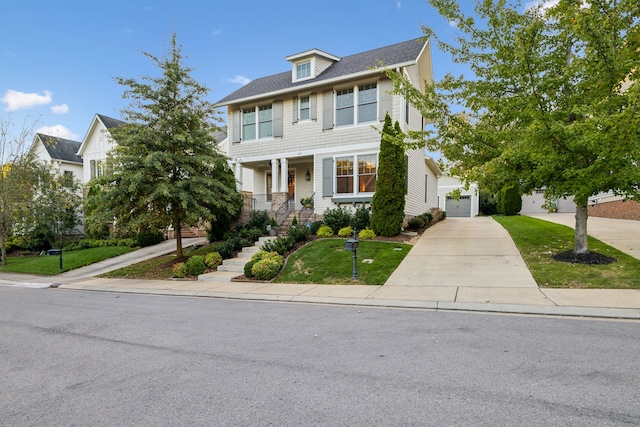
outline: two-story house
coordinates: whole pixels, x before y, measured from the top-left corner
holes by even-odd
[[[38,160],[52,166],[56,172],[68,177],[72,180],[78,180],[82,181],[83,165],[83,161],[81,157],[76,154],[81,144],[80,142],[38,133],[36,133],[30,150]]]
[[[345,205],[370,205],[375,189],[382,124],[387,113],[406,130],[423,130],[426,120],[402,97],[392,93],[392,83],[380,68],[380,64],[404,74],[418,87],[433,80],[430,46],[429,40],[416,39],[344,57],[313,49],[286,57],[292,69],[282,73],[256,79],[217,102],[216,106],[228,108],[228,153],[239,181],[245,167],[253,171],[253,208],[276,212],[300,209],[300,199],[312,197],[315,212],[321,214],[325,209]],[[437,205],[437,178],[441,174],[436,164],[421,149],[407,151],[408,179],[405,215],[414,217]]]
[[[125,122],[104,115],[96,114],[92,120],[80,147],[77,154],[83,158],[84,167],[82,181],[85,185],[93,178],[103,175],[106,171],[108,152],[116,145],[111,135],[110,130],[120,126]]]

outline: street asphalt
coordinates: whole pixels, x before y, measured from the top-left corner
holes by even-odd
[[[526,314],[640,319],[640,290],[584,289],[554,289],[538,287],[508,233],[490,217],[450,218],[427,229],[384,286],[291,284],[260,282],[210,282],[187,280],[148,280],[110,279],[93,277],[105,272],[174,251],[175,241],[169,241],[57,276],[47,277],[0,273],[0,284],[30,287],[56,287],[60,289],[234,299],[373,306],[443,310],[455,310]],[[597,218],[589,218],[589,234],[636,258],[640,256],[640,222]],[[551,214],[539,218],[571,225],[572,214]],[[187,239],[184,246],[198,244],[205,239]]]

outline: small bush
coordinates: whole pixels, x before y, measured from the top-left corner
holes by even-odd
[[[319,229],[325,223],[322,221],[316,221],[312,223],[310,227],[310,232],[314,235],[316,235]]]
[[[488,216],[498,213],[497,208],[497,202],[496,197],[489,192],[485,190],[480,190],[479,195],[479,209],[482,214]]]
[[[228,241],[224,242],[213,246],[213,251],[217,252],[221,255],[223,259],[228,259],[233,257],[235,253],[234,247],[232,242]]]
[[[209,252],[205,257],[205,263],[207,267],[212,268],[216,268],[220,265],[221,265],[223,260],[221,255],[217,252]]]
[[[284,263],[284,260],[280,261],[280,259],[273,257],[275,258],[269,258],[263,259],[255,263],[252,268],[251,272],[256,279],[263,280],[270,280],[277,276],[281,269]]]
[[[306,241],[309,233],[309,231],[306,227],[292,226],[287,230],[287,234],[288,236],[293,238],[295,242],[302,242]]]
[[[351,219],[351,214],[346,208],[342,207],[342,208],[329,209],[328,207],[323,214],[323,222],[333,230],[339,230],[350,225]]]
[[[180,263],[175,264],[172,269],[173,277],[178,278],[182,278],[186,277],[187,273],[187,268],[184,262],[180,262]]]
[[[257,228],[263,231],[263,234],[266,233],[266,226],[270,219],[267,210],[255,210],[250,212],[249,216],[250,216],[249,222],[247,224],[248,228]]]
[[[512,186],[514,187],[509,187],[502,190],[498,193],[497,203],[497,207],[498,213],[509,216],[513,215],[517,215],[520,211],[522,207],[522,195],[518,187]]]
[[[298,223],[297,216],[294,215],[292,222],[292,224],[290,225],[294,226],[294,227],[298,225]]]
[[[264,258],[269,255],[269,251],[268,253],[266,250],[260,250],[254,254],[251,259],[251,260],[256,262]]]
[[[425,212],[422,214],[418,216],[424,221],[425,225],[427,225],[432,221],[433,217],[433,215],[429,212]]]
[[[322,225],[318,230],[316,234],[320,237],[332,237],[334,234],[332,228],[327,225]]]
[[[124,238],[126,239],[121,239],[117,241],[117,246],[135,247],[136,246],[136,242],[134,239],[128,238]]]
[[[160,243],[163,239],[163,233],[159,230],[146,230],[139,233],[136,237],[136,245],[141,247],[145,247],[153,245]]]
[[[358,234],[358,238],[361,240],[371,240],[375,238],[376,236],[375,232],[369,228],[368,228],[361,230]]]
[[[186,263],[186,267],[189,275],[193,276],[197,276],[204,273],[206,270],[206,266],[205,261],[203,256],[195,255],[190,257]]]
[[[352,236],[353,236],[353,228],[350,226],[349,226],[341,228],[338,232],[338,235],[339,237],[348,238]]]
[[[248,278],[252,278],[254,277],[252,271],[253,266],[258,262],[258,261],[251,259],[253,260],[251,260],[245,264],[244,269],[244,275]]]
[[[421,217],[417,216],[409,220],[407,225],[409,229],[413,230],[417,230],[425,226],[425,222]]]
[[[292,237],[288,236],[284,237],[280,236],[273,240],[267,242],[263,244],[262,249],[268,252],[276,252],[281,255],[283,255],[294,247],[296,242]]]
[[[432,215],[433,221],[438,221],[442,220],[446,218],[446,213],[438,208],[434,207],[429,210],[429,213]]]
[[[255,242],[259,240],[259,239],[263,234],[262,229],[258,228],[252,228],[247,231],[247,235],[246,239],[252,242]]]
[[[361,206],[356,209],[353,217],[351,219],[351,225],[354,229],[359,230],[363,230],[370,226],[370,211],[365,206]]]

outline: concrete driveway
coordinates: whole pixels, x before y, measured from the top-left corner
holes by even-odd
[[[633,257],[640,259],[640,221],[593,217],[589,217],[587,223],[587,234]],[[555,213],[553,214],[533,214],[528,216],[568,226],[575,230],[575,215],[571,213]]]
[[[502,226],[489,217],[475,217],[471,218],[449,218],[427,229],[421,238],[384,285],[386,286],[447,287],[484,288],[533,288],[537,290],[537,285],[509,234]]]

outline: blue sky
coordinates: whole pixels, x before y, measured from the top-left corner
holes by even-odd
[[[109,2],[20,0],[7,2],[2,7],[0,34],[0,116],[10,116],[14,124],[37,121],[36,128],[40,132],[81,141],[95,112],[117,118],[129,102],[121,98],[125,88],[114,83],[114,76],[138,78],[142,75],[157,75],[159,71],[141,51],[161,55],[166,52],[171,33],[176,32],[188,65],[195,68],[193,76],[211,90],[209,98],[214,103],[252,79],[289,70],[285,57],[314,47],[340,57],[422,36],[421,25],[433,27],[439,36],[447,38],[455,33],[455,28],[438,15],[425,0],[369,0],[365,2],[329,0],[320,2],[240,0],[228,1],[113,0]],[[452,69],[450,60],[433,47],[434,75],[439,78]]]

